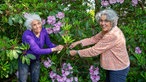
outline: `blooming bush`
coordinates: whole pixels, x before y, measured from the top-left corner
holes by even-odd
[[[63,67],[59,69],[61,69],[61,73],[60,70],[56,70],[52,69],[53,70],[49,72],[49,77],[51,78],[52,82],[57,82],[55,81],[60,82],[78,82],[78,77],[74,77],[73,71],[77,69],[73,69],[73,68],[70,63],[63,63],[62,66]],[[99,69],[97,66],[96,68],[92,65],[91,65],[89,70],[90,78],[92,82],[98,82],[100,79],[99,73]],[[56,64],[54,63],[48,58],[46,58],[48,59],[43,62],[45,67],[47,68],[49,67],[52,68],[50,67]]]
[[[73,68],[70,63],[63,63],[61,71],[61,74],[57,74],[56,72],[52,71],[50,73],[50,77],[52,80],[52,82],[56,82],[54,81],[61,82],[78,82],[78,78],[73,76]]]
[[[62,77],[62,73],[60,69],[62,69],[62,64],[65,62],[69,62],[73,67],[73,73],[70,74],[78,78],[78,82],[92,82],[91,78],[98,80],[97,76],[99,75],[98,73],[95,73],[95,78],[91,77],[93,73],[90,74],[89,70],[89,66],[97,63],[99,68],[99,61],[98,57],[92,58],[80,58],[79,56],[73,57],[68,56],[68,47],[71,42],[79,40],[93,35],[98,32],[100,29],[97,23],[94,19],[94,14],[104,8],[110,7],[117,11],[119,15],[119,21],[118,25],[122,30],[124,32],[127,44],[127,47],[130,58],[130,71],[127,78],[127,82],[135,82],[139,81],[144,82],[146,81],[146,55],[145,56],[146,50],[145,44],[146,42],[146,36],[145,28],[146,24],[145,15],[146,11],[145,6],[146,5],[145,0],[101,0],[95,3],[95,11],[94,9],[90,11],[88,4],[91,4],[86,0],[82,1],[76,0],[66,0],[65,2],[62,0],[49,0],[51,1],[43,0],[32,0],[34,1],[25,0],[21,1],[15,0],[12,2],[9,0],[1,0],[0,6],[0,14],[1,18],[0,20],[1,24],[0,31],[0,55],[1,53],[0,60],[0,80],[3,82],[6,80],[12,80],[13,82],[17,82],[17,78],[13,75],[17,70],[17,61],[14,57],[12,61],[10,58],[10,55],[6,55],[6,50],[13,50],[15,44],[9,44],[10,39],[13,43],[16,39],[18,43],[18,46],[21,42],[21,38],[22,34],[26,29],[23,24],[25,19],[21,16],[25,12],[34,12],[38,14],[46,20],[42,20],[44,27],[48,28],[48,34],[50,34],[51,40],[57,44],[61,44],[65,45],[65,50],[64,50],[58,54],[54,53],[47,55],[41,57],[42,63],[41,65],[46,65],[41,67],[40,82],[50,82],[51,78],[48,74],[51,71]],[[105,74],[104,70],[100,69],[100,80],[101,82],[105,82]],[[65,15],[61,17],[60,15],[55,15],[62,11]],[[82,46],[78,46],[74,49],[82,49]],[[67,77],[71,77],[69,74]],[[48,21],[48,19],[51,20],[52,21]],[[135,48],[138,46],[140,48]],[[53,61],[54,63],[49,63]],[[49,59],[45,59],[48,57]],[[52,61],[48,60],[51,59]],[[94,0],[92,1],[98,1]],[[88,13],[93,13],[91,14]]]
[[[142,50],[141,52],[141,49],[138,47],[135,48],[135,53],[140,54],[141,54]]]
[[[73,68],[70,63],[63,63],[62,65],[61,72],[58,71],[60,70],[55,70],[53,67],[49,73],[49,77],[51,78],[52,82],[57,82],[55,81],[60,82],[78,82],[78,78],[73,76]],[[52,68],[50,67],[56,66],[54,62],[52,62],[48,57],[46,61],[45,59],[44,63],[43,61],[44,67],[48,68],[48,67]]]
[[[44,19],[42,20],[43,24],[45,27],[48,33],[49,34],[56,33],[60,32],[60,28],[64,25],[63,24],[61,21],[65,16],[63,12],[59,12],[54,16],[48,16],[46,20]]]
[[[48,68],[52,66],[52,64],[54,64],[48,57],[47,60],[46,59],[43,63],[46,68]]]
[[[101,0],[101,4],[104,8],[105,7],[118,3],[120,4],[124,3],[124,0]],[[133,0],[131,1],[132,5],[132,6],[136,6],[138,4],[138,0]]]
[[[100,79],[99,72],[99,68],[97,66],[96,68],[92,65],[91,65],[89,70],[90,72],[90,78],[92,81],[93,82],[98,82]]]

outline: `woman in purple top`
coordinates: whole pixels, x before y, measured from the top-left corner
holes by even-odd
[[[61,45],[56,46],[51,42],[46,30],[47,29],[42,28],[42,24],[40,16],[36,14],[27,14],[26,16],[25,14],[26,22],[25,20],[25,25],[27,28],[27,30],[23,33],[22,40],[23,43],[26,43],[30,45],[30,49],[27,52],[27,54],[32,54],[36,56],[36,59],[31,61],[30,65],[25,64],[24,62],[24,65],[20,59],[19,58],[18,64],[19,78],[19,82],[27,82],[28,71],[29,72],[30,70],[31,82],[37,82],[39,81],[40,67],[40,60],[39,60],[41,55],[46,54],[47,54],[57,51],[61,51],[63,48],[63,46]],[[45,45],[49,48],[44,48],[44,46]]]

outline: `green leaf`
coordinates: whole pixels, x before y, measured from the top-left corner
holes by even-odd
[[[3,11],[0,10],[0,14],[3,14]]]
[[[28,50],[30,48],[29,44],[25,43],[22,43],[20,47],[21,50]]]
[[[146,80],[146,72],[141,72],[141,76]]]
[[[87,30],[89,27],[89,22],[87,21],[85,25]]]
[[[13,51],[11,50],[10,49],[9,54],[10,60],[13,60]]]
[[[35,56],[31,54],[27,54],[27,57],[34,60],[35,59],[37,58]]]
[[[22,24],[23,23],[22,19],[19,19],[18,23],[19,21],[19,24]]]
[[[9,17],[8,22],[9,25],[13,25],[12,17]]]
[[[16,50],[17,53],[20,54],[23,52],[20,50]]]
[[[7,17],[3,16],[2,17],[2,22],[5,22],[3,23],[7,22],[8,22],[8,21]]]
[[[26,57],[25,59],[27,64],[30,65],[30,59]]]
[[[22,56],[22,62],[24,65],[25,61],[25,56]]]
[[[15,59],[19,58],[18,57],[18,55],[16,51],[16,50],[12,50],[13,54],[12,54]]]
[[[53,61],[57,60],[57,55],[52,55],[51,58],[52,62]]]
[[[49,67],[55,72],[56,72],[56,67],[54,66]]]

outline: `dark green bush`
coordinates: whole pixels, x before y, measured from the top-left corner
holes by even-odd
[[[105,78],[105,74],[104,70],[100,67],[99,60],[99,56],[91,58],[80,58],[79,56],[73,57],[69,56],[68,53],[68,47],[72,41],[74,41],[82,39],[94,35],[100,31],[100,28],[94,18],[95,12],[97,12],[100,10],[105,8],[106,7],[101,7],[100,2],[101,1],[97,0],[95,7],[96,10],[92,10],[88,12],[86,11],[90,9],[90,8],[91,7],[87,6],[89,2],[86,0],[83,2],[84,1],[59,0],[48,0],[50,1],[44,0],[20,0],[15,0],[12,2],[9,0],[2,0],[4,1],[0,1],[0,17],[1,15],[0,24],[0,60],[0,79],[2,80],[13,79],[13,81],[17,81],[17,76],[16,78],[15,73],[17,70],[17,59],[10,59],[7,54],[6,52],[10,50],[14,50],[14,47],[19,46],[21,43],[21,37],[24,30],[26,30],[26,29],[23,24],[24,24],[24,19],[23,14],[26,13],[36,13],[40,15],[43,19],[45,19],[50,15],[54,15],[58,12],[63,12],[65,13],[65,17],[64,21],[65,25],[64,27],[67,27],[67,25],[70,25],[70,29],[66,30],[62,28],[62,33],[67,32],[66,36],[69,36],[67,40],[67,37],[63,38],[60,34],[51,34],[50,37],[52,41],[53,42],[57,44],[61,44],[65,45],[65,49],[61,52],[59,54],[55,53],[50,54],[48,55],[42,56],[41,61],[42,59],[41,69],[40,82],[50,82],[49,73],[52,70],[59,70],[64,62],[69,63],[73,66],[74,70],[74,74],[73,75],[78,77],[79,81],[80,82],[91,82],[89,75],[89,69],[90,65],[94,65],[99,67],[100,69],[100,82],[104,82]],[[146,7],[145,0],[141,0],[137,6],[135,7],[134,8],[131,4],[131,0],[124,0],[126,1],[122,4],[115,4],[108,6],[110,7],[117,11],[119,15],[119,21],[118,25],[122,30],[123,31],[126,38],[127,44],[127,48],[130,58],[131,63],[130,70],[130,71],[127,78],[127,82],[139,82],[146,81],[146,45],[145,47],[146,41]],[[55,67],[45,68],[43,65],[43,61],[47,59],[45,58],[48,57],[55,63]],[[138,54],[134,52],[136,47],[140,47],[140,48],[142,52]],[[79,46],[78,46],[74,49],[80,49],[83,47]]]

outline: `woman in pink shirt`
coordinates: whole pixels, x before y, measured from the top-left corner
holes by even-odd
[[[85,39],[79,41],[73,42],[70,46],[71,49],[75,47],[76,45],[81,44],[82,46],[86,46],[94,44],[93,46],[85,49],[79,50],[70,50],[70,55],[72,56],[76,56],[74,55],[79,54],[80,57],[91,57],[95,56],[100,55],[100,64],[102,68],[106,70],[106,82],[125,82],[126,80],[127,75],[129,71],[130,62],[126,47],[126,43],[124,35],[122,31],[117,27],[118,17],[115,11],[111,9],[105,9],[96,14],[96,19],[97,21],[100,25],[102,29],[102,31],[95,35],[89,38],[85,38]]]

